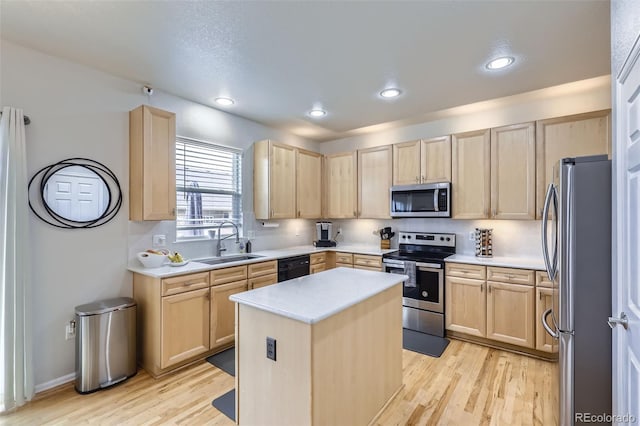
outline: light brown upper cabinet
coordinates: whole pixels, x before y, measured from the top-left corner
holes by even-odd
[[[333,154],[325,156],[325,206],[325,217],[330,218],[355,218],[357,205],[357,157],[355,152],[349,152],[345,153]]]
[[[358,150],[358,207],[357,216],[361,218],[390,218],[390,190],[392,179],[392,148],[390,144],[385,146],[378,147],[362,150]]]
[[[536,192],[536,217],[540,218],[548,185],[553,181],[553,171],[561,158],[570,157],[604,154],[611,156],[611,120],[610,109],[582,114],[562,117],[538,121],[536,131],[536,173],[537,177]]]
[[[426,183],[447,182],[451,181],[451,136],[440,137],[409,142],[399,143],[393,145],[393,185],[402,185]]]
[[[462,133],[452,135],[452,206],[453,210],[452,217],[456,219],[477,219],[489,217],[490,201],[490,129],[481,130]]]
[[[176,220],[176,164],[175,160],[176,124],[176,115],[172,113],[148,106],[143,105],[130,112],[129,203],[129,217],[131,221],[154,220]]]
[[[491,129],[491,208],[490,217],[496,219],[535,219],[535,124],[531,122]]]
[[[420,183],[421,169],[420,140],[410,142],[398,143],[393,145],[393,185],[403,185],[416,184]]]
[[[296,184],[297,218],[320,218],[322,215],[322,155],[317,153],[300,149],[297,149]]]
[[[296,151],[294,147],[267,140],[254,143],[254,210],[256,219],[280,219],[296,217]]]

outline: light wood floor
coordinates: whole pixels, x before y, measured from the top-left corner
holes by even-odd
[[[403,350],[404,387],[378,419],[376,425],[489,425],[557,425],[557,363],[552,363],[459,341],[453,340],[441,358],[434,358]],[[0,425],[82,424],[137,425],[183,424],[234,425],[231,421],[210,404],[213,399],[233,388],[235,379],[204,361],[189,368],[155,381],[141,369],[135,377],[124,383],[109,389],[86,395],[77,394],[71,384],[40,394],[32,402],[12,413],[0,417]]]

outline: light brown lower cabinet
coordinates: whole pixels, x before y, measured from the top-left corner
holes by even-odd
[[[162,298],[161,343],[161,360],[160,367],[164,369],[193,357],[209,350],[209,288],[190,291]]]
[[[327,266],[327,255],[325,251],[320,253],[312,253],[310,256],[310,274],[321,272],[327,269],[326,264]]]
[[[471,335],[481,337],[486,337],[486,316],[487,312],[484,288],[485,286],[485,281],[481,280],[447,276],[446,280],[445,299],[445,317],[446,329]]]
[[[546,334],[539,323],[540,309],[546,309],[550,301],[549,289],[536,287],[536,277],[539,282],[541,274],[531,270],[515,268],[490,267],[452,263],[446,263],[445,324],[448,331],[478,338],[480,343],[507,344],[502,347],[509,349],[513,345],[523,348],[553,353],[553,342],[545,338]],[[471,276],[476,278],[463,278]]]
[[[547,333],[542,324],[541,319],[544,312],[552,307],[553,288],[537,287],[536,290],[536,313],[535,317],[536,321],[536,349],[541,351],[553,353],[557,351],[557,341],[554,339]]]
[[[353,267],[356,269],[360,269],[376,271],[382,271],[382,256],[371,255],[355,254],[353,256]]]
[[[310,265],[310,274],[314,274],[326,270],[326,264],[324,263],[317,263],[319,264],[314,264]]]
[[[535,348],[535,329],[534,325],[535,309],[535,286],[487,281],[487,338],[494,340],[529,348]]]
[[[210,348],[212,349],[232,343],[235,337],[235,304],[229,300],[229,296],[248,290],[247,279],[235,282],[214,286],[211,287],[210,321]]]

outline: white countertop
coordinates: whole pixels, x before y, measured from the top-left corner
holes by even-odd
[[[184,266],[174,267],[167,264],[157,268],[147,268],[143,266],[134,258],[128,268],[129,271],[156,278],[162,278],[217,269],[267,261],[293,256],[323,252],[331,251],[338,252],[345,252],[380,256],[386,253],[395,251],[398,249],[381,249],[377,246],[357,245],[340,245],[336,247],[327,247],[299,246],[281,249],[253,252],[250,254],[261,256],[257,258],[213,265],[197,262],[197,260],[192,260]],[[240,253],[227,255],[230,257],[241,255]]]
[[[543,259],[535,258],[503,257],[497,257],[485,258],[467,255],[462,255],[456,254],[446,258],[444,262],[461,263],[474,264],[488,266],[504,267],[539,270],[546,270]]]
[[[277,284],[245,292],[235,294],[230,296],[231,301],[249,306],[309,324],[314,324],[375,295],[407,279],[407,275],[402,275],[340,267],[326,271],[282,282]]]

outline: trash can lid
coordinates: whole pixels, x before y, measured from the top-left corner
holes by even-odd
[[[127,297],[117,297],[119,298],[106,299],[87,304],[76,306],[75,309],[76,314],[82,316],[102,314],[107,312],[119,310],[131,307],[136,305],[135,301],[131,298]]]

